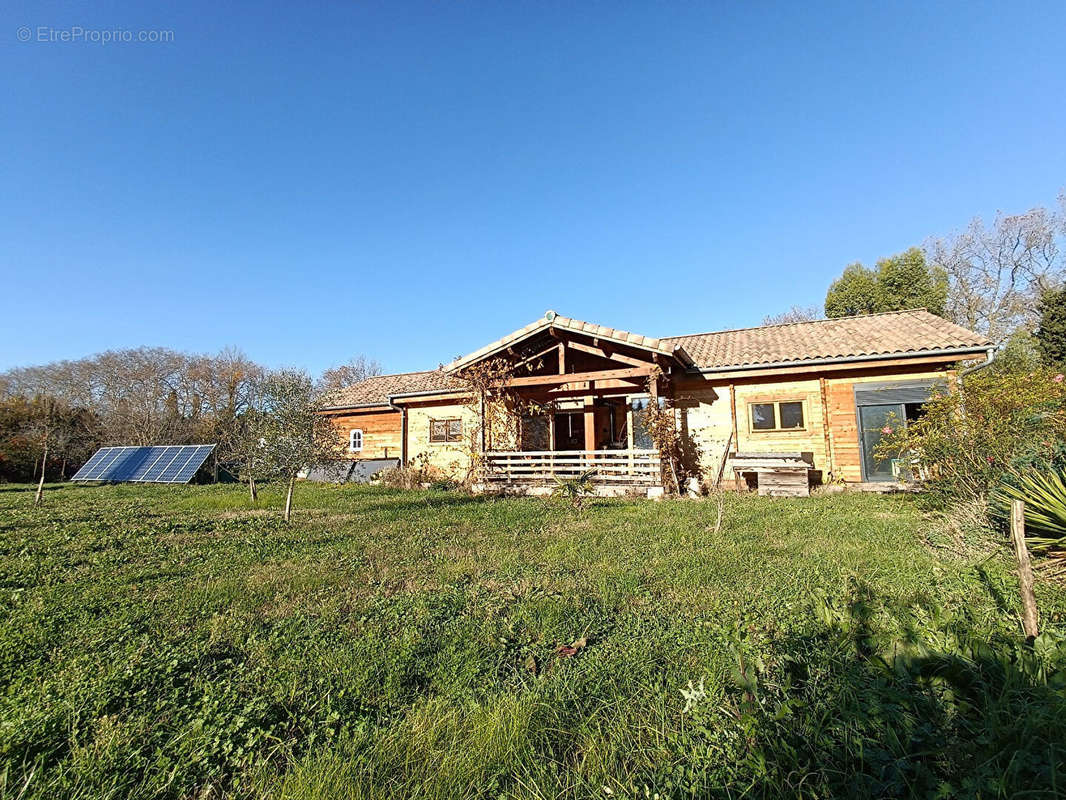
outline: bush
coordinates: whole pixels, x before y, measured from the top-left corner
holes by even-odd
[[[909,451],[923,470],[925,486],[945,502],[987,498],[992,490],[1002,484],[1016,484],[1020,474],[1028,470],[1045,472],[1066,466],[1066,387],[1062,375],[1050,370],[989,369],[971,375],[964,380],[959,390],[936,395],[926,404],[924,416],[884,441],[881,449],[886,455]]]
[[[375,477],[375,481],[380,485],[388,488],[405,489],[409,490],[422,488],[428,485],[433,490],[451,490],[457,488],[457,483],[437,467],[428,463],[423,457],[405,466],[390,468],[381,471]]]
[[[1027,531],[1032,543],[1040,549],[1060,547],[1066,534],[1066,476],[1060,472],[1026,472],[1019,477],[1016,485],[1007,484],[994,493],[996,511],[1006,519],[1009,514],[1012,499],[1018,499],[1024,502]],[[1032,536],[1033,532],[1047,534],[1044,536]]]

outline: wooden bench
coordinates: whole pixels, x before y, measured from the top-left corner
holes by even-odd
[[[732,457],[732,464],[736,478],[738,489],[743,489],[749,475],[755,475],[758,494],[766,496],[788,496],[807,497],[810,493],[810,473],[812,466],[801,453],[735,453]]]

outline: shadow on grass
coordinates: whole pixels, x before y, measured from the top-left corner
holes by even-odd
[[[442,492],[401,499],[391,498],[381,502],[371,502],[360,505],[354,512],[385,512],[396,517],[411,512],[423,512],[428,510],[470,507],[485,507],[501,503],[503,499],[489,495],[470,495],[453,492]]]
[[[921,637],[913,630],[914,614],[897,619],[893,635],[881,623],[901,610],[884,608],[876,598],[861,590],[846,604],[825,603],[819,608],[827,627],[818,633],[785,637],[773,643],[771,654],[745,658],[742,647],[736,648],[737,664],[725,705],[697,707],[683,747],[688,753],[721,752],[741,730],[745,739],[729,765],[691,763],[692,780],[679,788],[687,792],[717,794],[722,786],[747,787],[746,796],[921,797],[1062,797],[1066,791],[1066,640],[1049,633],[1032,648],[1023,641],[974,630],[966,621],[956,620]]]
[[[32,494],[37,491],[37,485],[22,484],[17,485],[0,485],[0,493],[27,493]],[[47,484],[43,487],[43,491],[54,491],[65,488],[72,484]]]

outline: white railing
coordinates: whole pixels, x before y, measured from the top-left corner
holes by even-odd
[[[485,479],[490,482],[507,483],[552,483],[555,477],[562,479],[576,478],[589,470],[595,470],[591,482],[616,485],[653,486],[661,484],[660,457],[656,449],[634,449],[630,450],[557,451],[491,451],[484,454]]]

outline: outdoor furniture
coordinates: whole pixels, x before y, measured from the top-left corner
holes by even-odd
[[[759,495],[805,497],[810,495],[810,472],[812,466],[802,453],[737,453],[732,456],[732,464],[737,479],[738,489],[742,489],[749,484],[748,478],[753,476]]]

